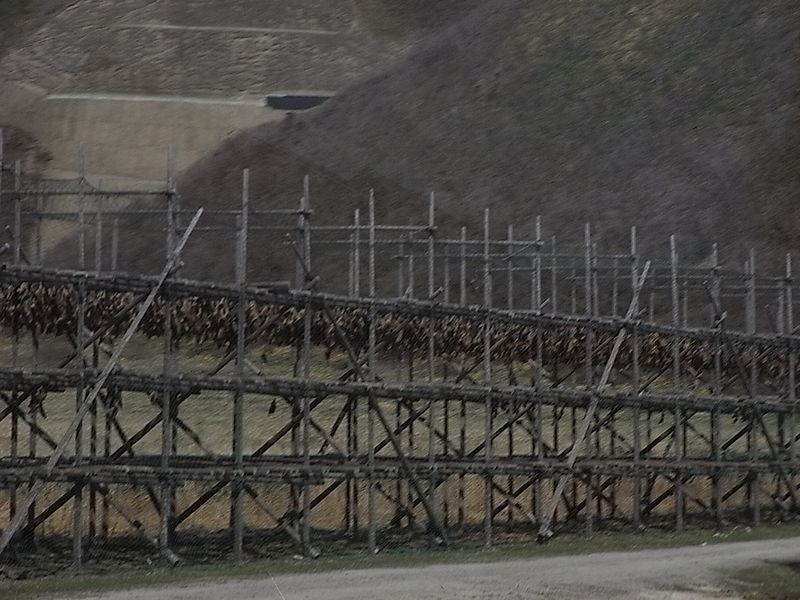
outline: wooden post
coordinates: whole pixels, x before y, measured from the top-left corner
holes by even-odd
[[[85,334],[86,290],[85,283],[81,282],[79,286],[79,296],[78,319],[76,335],[80,373],[80,383],[76,390],[76,419],[84,402],[85,391],[84,386],[86,365],[84,352],[85,348]],[[73,569],[78,570],[82,569],[83,557],[83,487],[81,483],[76,483],[73,501],[72,527],[73,545]],[[86,268],[85,251],[85,199],[83,193],[79,197],[79,246],[78,250],[79,262],[79,268],[82,272]],[[75,465],[79,465],[82,461],[83,443],[83,417],[81,416],[74,431]],[[81,147],[81,169],[83,174],[83,151]]]
[[[484,213],[484,256],[483,260],[484,280],[484,308],[489,309],[492,305],[492,282],[490,252],[490,213],[488,207]],[[487,472],[484,478],[484,543],[487,548],[492,546],[493,477]],[[484,454],[487,471],[492,460],[493,448],[492,430],[493,426],[492,412],[493,408],[491,397],[487,396],[484,405]],[[484,384],[490,386],[492,381],[491,332],[491,318],[488,312],[484,322],[484,338],[483,342],[484,356]]]
[[[642,529],[641,516],[642,488],[641,463],[641,450],[642,446],[641,437],[641,398],[634,409],[633,420],[634,454],[634,460],[636,471],[634,478],[633,519],[634,530],[638,531]],[[641,379],[640,366],[640,344],[638,327],[634,327],[632,334],[633,388],[636,394],[640,396]],[[638,268],[637,231],[636,226],[632,226],[630,232],[630,249],[631,295],[635,293],[636,286],[638,279]],[[635,315],[638,322],[638,306]]]
[[[467,302],[467,264],[466,260],[467,250],[467,232],[465,227],[461,227],[460,237],[459,290],[459,306],[466,306]],[[467,420],[466,401],[462,398],[460,402],[459,425],[459,448],[461,456],[466,456],[466,434]],[[459,498],[457,523],[460,529],[464,526],[465,516],[465,477],[463,471],[459,476],[459,485],[458,498]],[[466,362],[466,357],[462,356],[462,364]]]
[[[2,209],[3,185],[5,166],[5,144],[4,131],[2,127],[0,127],[0,212]]]
[[[682,468],[684,446],[685,428],[683,411],[677,403],[674,412],[674,440],[675,458],[677,467],[674,480],[675,494],[675,507],[676,531],[682,531],[684,527],[684,518],[685,502],[683,484],[684,478]],[[678,278],[678,256],[675,235],[670,235],[670,244],[671,284],[672,308],[672,323],[675,328],[680,327],[680,304]],[[681,386],[680,361],[680,337],[676,334],[673,343],[673,388],[676,395],[680,393]]]
[[[250,169],[244,169],[242,173],[241,204],[241,211],[238,217],[238,232],[236,248],[236,283],[239,290],[236,319],[237,328],[236,339],[236,366],[237,387],[233,399],[232,448],[234,467],[241,472],[244,466],[244,396],[242,387],[245,371],[245,354],[247,311],[246,289],[247,281],[247,244],[249,221]],[[244,533],[245,525],[244,502],[245,498],[244,489],[245,483],[242,476],[233,482],[232,496],[233,528],[233,552],[235,561],[242,561],[244,557]],[[304,217],[304,205],[301,201],[301,221]],[[308,517],[304,513],[304,520]]]
[[[791,345],[787,350],[787,401],[792,409],[788,417],[789,460],[794,464],[797,460],[797,429],[796,384],[796,353]],[[794,333],[794,314],[792,284],[793,286],[792,257],[791,253],[787,253],[785,259],[784,300],[785,312],[785,330],[789,336]],[[790,485],[796,486],[796,474],[792,471],[789,476]]]
[[[112,237],[111,248],[111,268],[112,272],[116,272],[118,269],[118,258],[119,236],[119,219],[115,217],[113,221]]]
[[[556,315],[558,311],[558,305],[557,301],[558,295],[557,264],[557,240],[554,234],[551,239],[552,252],[551,267],[551,295],[550,299],[551,309],[551,314]]]
[[[748,299],[748,314],[747,333],[755,334],[757,327],[757,284],[754,249],[751,248],[749,258]],[[760,473],[754,467],[751,472],[748,491],[753,527],[760,527]],[[751,417],[751,426],[748,438],[749,444],[750,462],[754,465],[758,455],[758,423],[756,414],[753,410]],[[750,389],[753,396],[758,395],[758,381],[756,360],[758,351],[751,347],[750,352]]]
[[[593,271],[591,227],[589,223],[585,223],[584,239],[584,309],[586,318],[592,317],[594,313],[592,300],[593,294]],[[593,368],[593,330],[587,326],[586,331],[585,354],[585,384],[589,389],[593,384],[594,377]],[[590,537],[593,532],[593,515],[592,504],[593,494],[591,482],[591,474],[587,473],[585,488],[585,534]],[[591,459],[591,450],[590,435],[584,435],[586,459]],[[587,422],[591,417],[587,408],[586,418]]]
[[[361,295],[360,288],[361,273],[360,268],[361,261],[360,256],[360,211],[357,207],[354,212],[354,242],[353,285],[353,295],[358,298]]]
[[[589,223],[585,223],[584,235],[584,309],[584,313],[587,318],[593,316],[592,295],[592,256],[591,227]],[[587,327],[585,365],[585,384],[590,387],[593,383],[593,348],[592,331]]]
[[[788,354],[787,394],[789,402],[792,408],[789,420],[790,458],[793,463],[797,460],[796,441],[797,434],[796,411],[796,367],[797,359],[796,354],[792,347],[789,347]],[[785,316],[786,330],[790,335],[794,330],[794,318],[793,297],[792,284],[793,286],[792,257],[791,253],[787,253],[786,257],[785,274],[785,303],[786,311]],[[794,485],[795,478],[791,477]]]
[[[429,197],[428,226],[427,264],[428,288],[427,294],[429,302],[433,303],[435,298],[435,195],[432,191]],[[434,401],[432,399],[428,401],[427,413],[428,419],[428,458],[431,475],[434,471],[436,454],[434,431],[439,419]],[[429,383],[433,383],[435,379],[435,325],[432,313],[429,319],[427,337],[427,355],[428,369],[427,378]],[[436,508],[436,482],[432,475],[428,481],[428,492],[430,505]],[[429,529],[433,529],[434,525],[430,522]]]
[[[95,274],[100,275],[102,268],[102,219],[101,198],[96,198],[97,204],[95,214],[95,245],[94,250]],[[96,532],[97,512],[97,495],[96,486],[90,479],[89,492],[89,501],[88,536],[90,544],[93,543]],[[90,434],[89,449],[90,459],[94,460],[97,456],[98,418],[98,401],[94,400],[90,408]],[[99,367],[99,341],[95,341],[92,345],[92,366],[96,371]]]
[[[318,558],[318,553],[311,544],[311,530],[312,492],[310,482],[311,469],[310,458],[310,424],[311,418],[310,395],[304,394],[302,402],[302,416],[303,463],[305,471],[305,477],[303,485],[303,509],[302,536],[304,552],[307,557]],[[304,178],[304,191],[302,205],[303,227],[302,231],[304,270],[307,280],[306,287],[310,288],[312,282],[309,276],[312,272],[311,255],[311,229],[310,224],[311,212],[309,175]],[[304,317],[303,350],[303,371],[302,376],[304,381],[311,381],[311,338],[312,316],[310,301],[306,307]]]
[[[44,266],[43,245],[43,235],[42,231],[43,227],[43,217],[41,216],[44,209],[44,201],[43,194],[38,194],[36,200],[36,211],[37,215],[35,237],[35,249],[36,263],[40,266]]]
[[[373,554],[377,552],[376,528],[376,507],[375,450],[375,425],[376,413],[375,408],[370,402],[368,410],[368,459],[369,479],[368,502],[368,541],[369,551]],[[369,292],[371,300],[376,297],[376,234],[374,190],[370,190],[369,204]],[[376,313],[374,304],[371,303],[369,313],[368,356],[368,380],[374,383],[377,379],[376,348]]]
[[[506,284],[507,290],[507,307],[510,312],[514,307],[514,296],[515,292],[514,285],[514,227],[512,223],[507,226],[507,252],[506,269],[507,280]],[[512,405],[506,407],[507,412],[507,454],[509,461],[513,461],[514,447],[514,429],[516,424],[514,416],[517,411],[516,405],[512,403]],[[514,492],[514,478],[512,474],[507,477],[507,491],[513,498]],[[531,304],[535,303],[533,297],[535,294],[534,285],[534,274],[531,270]],[[508,373],[509,381],[513,376],[513,362],[509,360],[508,367]],[[513,518],[513,514],[510,503],[507,513],[507,522],[510,524]]]
[[[13,250],[13,265],[21,265],[21,162],[16,160],[14,170],[14,209]],[[16,409],[11,415],[10,456],[15,459],[18,455],[19,419]],[[17,507],[17,486],[12,483],[9,487],[9,520],[14,518]],[[16,327],[12,337],[12,367],[17,369],[19,357],[19,333]],[[18,395],[15,389],[12,394],[12,401],[16,404],[18,400]]]
[[[543,242],[542,237],[542,225],[541,216],[537,216],[536,220],[535,233],[536,248],[534,258],[532,288],[532,309],[538,315],[542,315],[542,260],[541,255]],[[543,420],[544,416],[541,398],[537,398],[534,408],[532,428],[533,437],[531,450],[538,462],[543,463],[545,457],[543,437],[544,433]],[[544,372],[544,348],[541,328],[538,321],[534,332],[535,340],[535,386],[537,390],[543,389],[545,385],[543,380]],[[537,523],[541,523],[543,508],[542,496],[543,490],[541,478],[537,478],[531,489],[531,512],[536,518]]]
[[[445,397],[443,401],[443,438],[441,448],[442,454],[445,458],[449,458],[450,454],[450,426],[451,412],[450,399]],[[448,305],[451,303],[451,294],[450,249],[447,244],[443,248],[443,302]],[[442,507],[443,515],[442,522],[444,527],[448,529],[450,525],[450,512],[452,485],[452,477],[448,477],[445,481],[444,486]],[[447,362],[444,362],[442,369],[442,381],[446,383],[449,379],[449,367]]]
[[[619,292],[618,281],[619,259],[615,257],[613,260],[612,279],[612,298],[611,315],[616,318],[618,315],[618,296]]]
[[[689,297],[689,291],[688,284],[685,279],[682,283],[682,317],[681,321],[683,328],[689,328],[689,311],[688,307]]]
[[[160,496],[161,510],[159,536],[159,545],[161,556],[166,559],[172,552],[174,524],[175,490],[172,482],[164,478],[161,483]],[[161,451],[160,466],[165,473],[171,465],[176,433],[174,422],[173,394],[165,388],[161,395],[162,415],[161,426]],[[165,301],[163,346],[162,371],[165,378],[170,377],[175,370],[173,351],[173,328],[172,315],[174,307],[174,301],[168,294]],[[175,196],[172,192],[168,175],[166,217],[166,254],[167,259],[172,255],[175,249]]]
[[[103,456],[107,461],[110,456],[111,452],[111,434],[115,408],[114,407],[119,405],[120,401],[121,392],[117,392],[107,391],[103,405],[104,424],[103,425]],[[116,216],[112,223],[110,267],[112,273],[116,273],[118,266],[119,220]],[[101,502],[101,535],[103,539],[107,539],[109,532],[110,502],[107,494],[103,494]]]
[[[720,464],[722,459],[721,434],[721,412],[718,405],[713,408],[711,415],[711,444],[715,466],[712,481],[715,517],[718,529],[722,528],[723,518],[722,470]],[[722,331],[723,325],[722,314],[717,314],[717,310],[721,305],[721,284],[718,247],[714,242],[712,249],[711,297],[712,301],[712,326]],[[722,395],[722,340],[720,339],[715,343],[714,360],[714,371],[713,392],[715,396]]]
[[[21,262],[22,240],[21,223],[21,205],[22,201],[21,190],[21,161],[15,161],[14,178],[14,185],[15,189],[14,204],[13,249],[13,260],[15,265],[19,265]]]
[[[592,315],[596,317],[600,316],[599,285],[599,265],[597,243],[593,242],[591,246],[591,270],[592,292]]]

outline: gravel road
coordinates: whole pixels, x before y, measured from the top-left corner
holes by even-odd
[[[691,547],[662,550],[570,556],[480,564],[441,565],[419,568],[360,570],[270,578],[195,584],[110,593],[94,597],[90,600],[295,600],[515,600],[543,598],[562,599],[584,599],[613,598],[659,600],[693,600],[728,597],[716,587],[720,571],[762,561],[796,560],[800,554],[800,538]]]

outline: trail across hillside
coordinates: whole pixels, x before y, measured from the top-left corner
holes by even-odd
[[[423,568],[363,570],[293,576],[186,586],[154,588],[132,592],[128,591],[96,596],[92,600],[209,600],[221,598],[232,600],[323,600],[451,600],[516,600],[542,598],[594,599],[603,598],[691,600],[732,597],[719,590],[717,582],[721,571],[764,561],[795,560],[800,552],[800,538],[724,544],[633,552],[593,554],[485,564],[442,565]]]

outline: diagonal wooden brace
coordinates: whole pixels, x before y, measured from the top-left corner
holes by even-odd
[[[179,257],[191,234],[194,230],[203,212],[202,207],[195,214],[177,245],[168,259],[156,283],[139,308],[134,318],[106,364],[91,391],[83,400],[70,423],[50,457],[45,468],[45,478],[38,479],[30,489],[25,499],[0,538],[0,556],[5,551],[14,535],[27,517],[27,513],[44,487],[46,477],[52,474],[84,417],[104,386],[106,381],[116,366],[123,352],[155,300],[161,288],[178,263]]]
[[[545,541],[553,536],[551,524],[566,486],[570,479],[581,447],[586,438],[599,402],[599,395],[606,389],[615,362],[627,333],[627,329],[623,325],[618,332],[613,346],[600,381],[596,389],[596,394],[593,398],[588,408],[568,456],[567,465],[570,472],[561,476],[559,480],[550,503],[543,517],[538,535],[539,541]],[[638,308],[639,297],[650,268],[650,260],[645,265],[638,281],[625,318],[626,322],[631,320]]]

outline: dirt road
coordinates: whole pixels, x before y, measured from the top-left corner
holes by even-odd
[[[273,579],[231,581],[211,584],[206,583],[111,593],[92,597],[92,600],[258,600],[369,600],[516,600],[542,598],[563,599],[616,598],[658,600],[693,600],[728,597],[716,587],[720,571],[763,561],[796,560],[800,554],[800,538],[779,540],[699,546],[662,550],[570,556],[481,564],[441,565],[419,568],[360,570],[307,575],[280,576]]]

